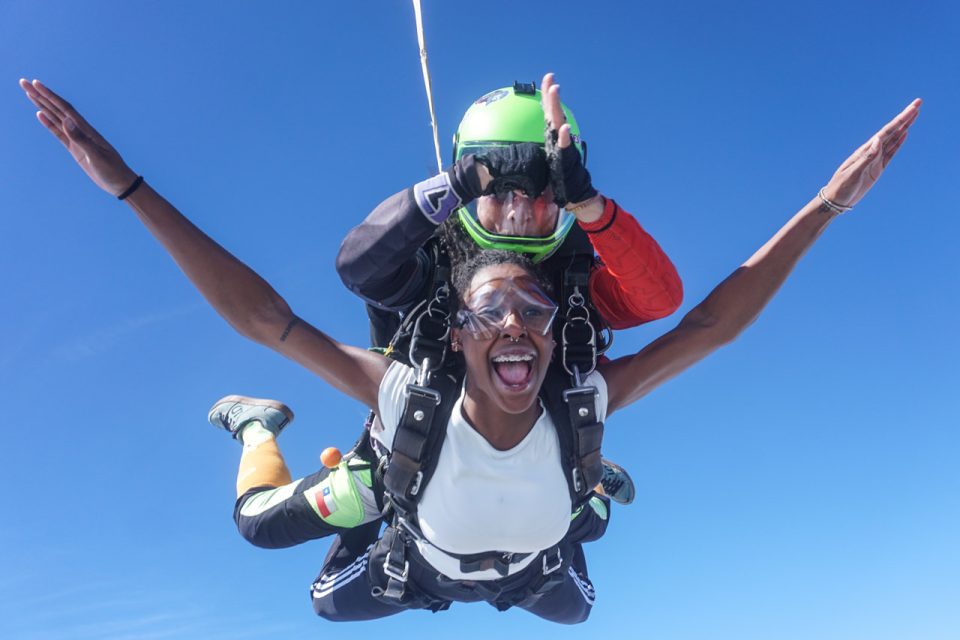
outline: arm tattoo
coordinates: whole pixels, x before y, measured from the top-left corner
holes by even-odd
[[[832,215],[838,213],[832,209],[824,202],[820,202],[818,209],[818,213],[826,215]]]
[[[289,322],[280,337],[280,342],[284,342],[289,335],[292,329],[299,321],[298,317],[293,317]]]

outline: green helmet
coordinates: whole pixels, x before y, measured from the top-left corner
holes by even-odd
[[[526,142],[543,143],[545,127],[544,114],[541,104],[541,92],[532,84],[515,83],[513,87],[506,87],[489,92],[474,102],[466,112],[454,136],[453,161],[465,155],[479,153],[488,148]],[[499,235],[484,228],[477,219],[475,202],[457,212],[464,229],[481,248],[508,250],[527,254],[536,262],[548,257],[559,247],[575,222],[573,214],[560,210],[554,231],[546,237],[523,237]],[[585,160],[586,146],[580,137],[580,130],[575,118],[566,105],[562,105],[574,144]]]

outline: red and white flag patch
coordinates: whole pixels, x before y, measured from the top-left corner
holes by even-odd
[[[331,487],[328,485],[322,488],[322,490],[315,493],[315,499],[318,510],[323,518],[327,518],[337,511],[337,506],[332,493]]]

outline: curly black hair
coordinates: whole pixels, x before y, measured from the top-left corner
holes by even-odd
[[[470,283],[477,272],[484,268],[500,264],[514,264],[521,267],[531,275],[545,292],[552,293],[552,287],[542,271],[528,256],[515,252],[503,250],[482,250],[465,231],[456,215],[453,215],[444,222],[440,230],[440,235],[450,260],[451,268],[451,284],[456,294],[452,302],[456,303],[469,288]]]

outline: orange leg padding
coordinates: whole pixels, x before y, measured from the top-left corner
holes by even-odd
[[[237,479],[237,494],[238,498],[250,488],[264,486],[278,487],[291,483],[292,479],[276,440],[271,439],[250,450],[245,449],[240,462]]]

